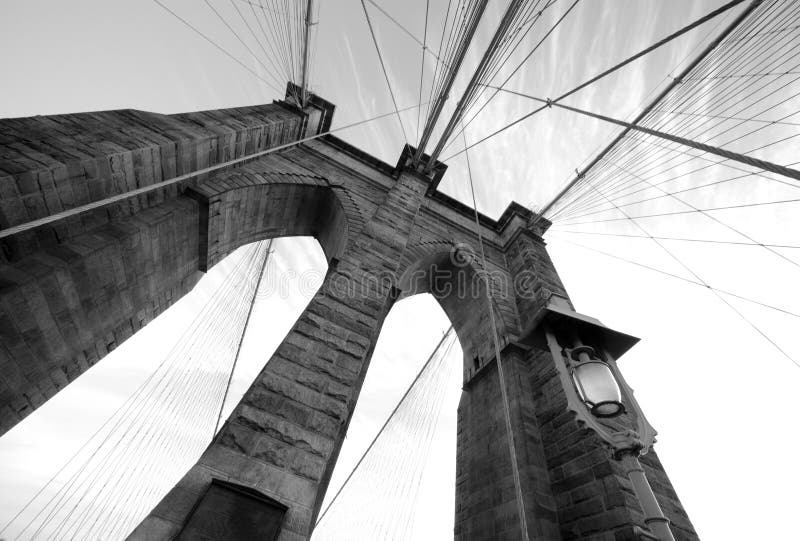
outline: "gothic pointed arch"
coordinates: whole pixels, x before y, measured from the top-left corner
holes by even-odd
[[[465,381],[495,356],[493,331],[487,306],[491,306],[494,313],[495,330],[501,349],[518,335],[519,323],[514,307],[513,284],[506,270],[486,260],[486,277],[490,286],[490,299],[487,305],[486,282],[483,276],[482,265],[474,249],[467,245],[444,240],[434,240],[408,246],[401,263],[398,281],[401,299],[423,293],[429,293],[436,299],[452,323],[464,351],[464,377]]]
[[[240,246],[262,239],[289,236],[313,236],[319,241],[328,262],[341,256],[348,239],[364,225],[360,210],[351,198],[343,197],[343,191],[334,186],[326,178],[295,164],[287,155],[273,154],[252,162],[244,166],[216,176],[191,190],[189,195],[200,202],[199,263],[201,270],[209,268]]]

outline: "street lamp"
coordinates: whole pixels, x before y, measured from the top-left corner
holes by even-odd
[[[567,401],[568,409],[574,413],[578,422],[593,430],[611,450],[613,458],[622,462],[643,510],[645,523],[658,541],[674,541],[668,519],[662,512],[638,458],[649,451],[655,441],[656,432],[646,419],[630,388],[617,368],[615,360],[637,343],[639,339],[609,328],[597,320],[574,311],[566,299],[557,295],[550,295],[546,305],[535,315],[530,335],[532,345],[547,350],[552,354]],[[611,418],[619,418],[620,422],[608,423]],[[633,424],[636,428],[627,428],[628,424]]]
[[[568,359],[573,381],[580,397],[596,418],[614,418],[626,412],[622,403],[621,390],[608,364],[597,357],[594,348],[584,345],[580,345],[574,349]]]

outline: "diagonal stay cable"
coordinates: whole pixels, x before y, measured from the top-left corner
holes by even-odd
[[[41,488],[0,531],[2,533],[33,503],[80,454],[112,421],[116,421],[110,432],[105,436],[103,442],[107,441],[111,434],[122,423],[122,417],[117,417],[121,412],[132,407],[134,400],[140,396],[165,366],[170,357],[183,349],[184,345],[196,331],[199,322],[208,317],[208,313],[205,308],[202,308],[174,344],[169,352],[150,375],[142,383],[87,440]],[[217,288],[205,306],[214,306],[213,301],[219,297],[222,298],[226,292],[224,283],[222,287]],[[47,506],[34,517],[20,533],[20,536],[37,519]],[[241,261],[232,269],[231,273],[236,273],[241,265]],[[52,502],[66,485],[63,485],[51,500]],[[153,387],[146,392],[151,393]],[[71,477],[74,481],[75,474]]]
[[[773,243],[764,244],[740,241],[730,241],[714,239],[654,236],[652,237],[659,240],[664,240],[716,244],[740,246],[754,246],[752,247],[765,246],[787,249],[800,249],[800,245],[772,244]],[[556,232],[561,233],[604,236],[624,238],[651,238],[644,235],[638,235],[618,233],[610,233],[590,231],[582,231],[562,229],[555,229]]]
[[[710,207],[694,210],[675,211],[632,216],[631,219],[650,218],[690,214],[702,212],[725,210],[766,206],[780,204],[796,203],[800,202],[800,198],[769,201]],[[590,224],[604,222],[609,222],[624,221],[628,218],[606,218],[576,222],[574,221],[560,222],[560,225],[569,226]],[[612,206],[615,203],[611,202]]]
[[[116,494],[126,494],[125,498],[116,498],[115,505],[123,515],[134,511],[127,521],[115,521],[113,511],[103,520],[115,529],[133,528],[124,524],[132,519],[138,523],[142,517],[155,503],[151,497],[167,487],[158,481],[166,480],[170,486],[169,477],[175,467],[169,468],[169,461],[157,457],[189,456],[193,453],[199,454],[211,439],[206,437],[213,423],[215,411],[223,390],[226,370],[222,366],[216,367],[216,361],[233,355],[235,337],[240,336],[244,329],[245,311],[239,307],[247,305],[246,298],[251,296],[249,290],[258,279],[257,274],[251,270],[244,286],[236,288],[238,297],[221,317],[227,320],[223,325],[218,318],[215,330],[217,335],[203,345],[199,342],[193,349],[203,347],[204,353],[201,358],[193,362],[193,371],[205,371],[208,364],[211,371],[206,372],[213,376],[209,388],[192,389],[190,393],[184,392],[181,401],[187,403],[189,407],[182,406],[176,415],[183,420],[182,424],[194,430],[194,437],[182,437],[163,427],[158,440],[144,447],[151,455],[144,460],[138,459],[135,467],[130,468],[128,483],[134,485],[132,490],[125,486],[116,490]],[[264,256],[267,250],[261,246],[266,244],[263,240],[253,251],[261,256],[250,258],[249,269],[258,268],[257,259]],[[91,535],[91,531],[86,534],[87,538],[115,539],[121,536],[108,533]],[[187,463],[195,462],[190,459]]]
[[[216,366],[218,361],[234,355],[235,344],[243,333],[247,316],[243,308],[252,296],[250,289],[255,293],[259,277],[260,261],[267,257],[266,241],[262,241],[253,246],[247,265],[248,276],[236,288],[237,296],[216,322],[217,337],[194,345],[193,349],[202,348],[204,355],[200,362],[192,363],[195,372],[209,369],[208,374],[213,376],[209,390],[200,389],[191,393],[184,392],[180,401],[186,403],[175,414],[187,425],[195,429],[195,438],[180,438],[172,430],[162,429],[159,438],[150,444],[139,444],[151,453],[145,461],[134,457],[134,465],[128,467],[128,479],[125,485],[115,490],[115,494],[125,494],[124,501],[122,497],[114,498],[117,502],[103,521],[114,525],[114,509],[128,510],[137,502],[142,502],[145,506],[153,505],[150,495],[152,491],[144,479],[162,479],[168,476],[170,470],[159,457],[173,457],[187,449],[186,444],[198,446],[198,453],[212,438],[205,438],[213,423],[215,410],[224,388],[227,370],[222,366]],[[120,536],[105,534],[93,534],[91,530],[86,533],[86,538],[114,539]]]
[[[658,240],[653,237],[646,229],[624,211],[611,202],[620,213],[624,216],[638,229],[655,243],[667,254],[705,287],[709,290],[726,305],[784,356],[791,362],[800,368],[800,363],[794,359],[771,338],[743,314],[717,291],[709,286],[696,272],[675,255]],[[589,187],[595,190],[605,197],[593,184],[589,183]]]
[[[743,161],[749,165],[764,165],[764,163],[755,164],[747,163],[753,160],[749,157],[745,156],[744,157],[740,154],[736,154],[735,157],[739,161]],[[698,145],[688,140],[684,140],[680,142],[683,144],[689,144],[693,147],[696,148]],[[657,135],[669,140],[673,140],[673,138],[667,134],[667,135],[662,134],[660,131]],[[715,150],[711,152],[719,155],[726,154],[718,149],[713,149]],[[510,92],[528,97],[535,99],[539,99],[531,96],[526,95],[518,93],[512,91],[508,91]],[[744,135],[747,135],[756,131],[763,129],[763,126],[754,130]],[[636,127],[637,128],[630,128],[639,131],[644,131],[647,129]],[[745,136],[740,136],[728,142],[733,142]],[[703,158],[700,156],[693,156],[689,159],[694,159],[698,157]],[[775,169],[774,163],[773,165],[770,165],[771,169]],[[792,169],[788,169],[789,175],[794,173],[791,173]],[[791,116],[797,113],[792,113],[786,116]],[[566,106],[558,104],[559,107],[566,107]],[[545,103],[546,103],[546,100],[538,100]],[[672,167],[673,168],[682,164],[678,164]],[[787,171],[785,170],[781,173],[786,173]],[[733,157],[725,159],[733,159]],[[769,166],[769,162],[764,162],[767,163]],[[776,166],[779,167],[784,167],[782,166]],[[728,143],[723,143],[724,145]],[[593,114],[589,114],[593,116]],[[709,149],[711,148],[713,147],[709,147]],[[775,172],[777,171],[772,171]]]
[[[426,0],[425,18],[424,27],[424,33],[421,53],[419,89],[418,102],[422,102],[422,92],[424,73],[425,59],[425,55],[427,48],[427,36],[429,17],[430,0]],[[421,107],[417,112],[417,125],[416,140],[419,140],[419,134],[421,119]]]
[[[195,32],[212,45],[252,74],[257,78],[280,93],[283,92],[279,89],[278,89],[270,82],[262,77],[255,71],[233,55],[221,46],[186,20],[164,4],[159,0],[152,0],[157,4]]]
[[[675,71],[689,59],[703,43],[707,41],[711,35],[716,35],[717,30],[725,23],[725,18],[720,18],[718,22],[711,28],[706,33],[679,62],[677,62],[671,71]],[[650,97],[656,93],[662,84],[674,78],[668,72],[650,91],[642,100],[637,109],[643,109],[649,101]],[[598,154],[606,145],[598,144],[591,154],[585,158],[576,171],[582,168],[586,168],[586,164],[590,162],[590,156]],[[571,200],[577,197],[573,194],[566,194],[565,199]],[[562,204],[557,209],[552,216],[557,216],[561,211]],[[563,184],[567,186],[572,178],[570,174]],[[568,200],[567,205],[572,204]]]
[[[379,58],[380,63],[395,110],[400,127],[403,134],[404,142],[408,144],[408,138],[402,121],[397,103],[385,65],[373,28],[366,5],[364,0],[361,0],[361,3],[374,45]]]
[[[257,54],[251,49],[239,34],[213,5],[209,0],[204,0],[207,6],[212,10],[215,15],[230,31],[245,48],[250,54],[265,70],[275,81],[280,86],[280,81],[266,64],[264,64]],[[271,59],[268,55],[266,58],[272,63]]]
[[[704,48],[653,100],[633,120],[630,124],[636,124],[649,115],[652,109],[660,103],[681,83],[682,79],[693,72],[695,68],[699,65],[729,36],[752,14],[761,3],[761,0],[754,0],[723,29],[721,33]],[[624,129],[580,172],[546,205],[541,214],[545,214],[584,177],[587,172],[606,155],[613,150],[630,130]],[[729,3],[722,8],[733,7]]]
[[[756,118],[746,118],[731,116],[716,115],[700,113],[692,113],[676,110],[669,110],[653,109],[653,112],[662,114],[701,117],[729,120],[739,120],[779,125],[792,126],[800,126],[800,123],[796,122],[789,122],[777,120],[771,120]],[[800,74],[800,72],[785,72],[780,75],[796,74]],[[774,74],[765,74],[769,76]]]
[[[214,346],[231,341],[235,333],[225,339],[224,328],[236,321],[232,328],[241,328],[245,318],[244,301],[257,280],[256,264],[261,254],[265,253],[263,242],[250,247],[250,253],[242,258],[247,276],[242,277],[248,285],[244,287],[234,287],[239,298],[232,303],[236,314],[232,319],[230,309],[218,311],[219,316],[214,320],[204,319],[199,341],[193,344],[190,350],[201,351],[205,359],[193,359],[193,370],[184,370],[187,374],[198,373],[205,375],[198,383],[174,384],[172,389],[149,415],[137,415],[138,426],[133,435],[116,458],[117,462],[127,462],[123,465],[110,464],[109,474],[116,478],[111,484],[108,478],[101,491],[106,491],[106,503],[102,508],[91,511],[100,492],[77,518],[79,522],[74,534],[69,534],[70,528],[63,531],[65,536],[77,536],[92,514],[96,515],[95,520],[83,535],[87,538],[110,538],[92,533],[95,528],[104,526],[112,517],[117,508],[128,508],[132,492],[128,487],[135,477],[143,477],[159,462],[152,459],[154,451],[175,437],[170,429],[169,417],[165,412],[183,419],[191,412],[203,411],[200,403],[213,401],[206,400],[214,386],[213,361],[221,355],[211,355],[213,366],[205,367],[209,352],[214,351]],[[215,328],[216,336],[208,332],[207,325],[212,322],[219,322],[224,317],[225,325]],[[192,421],[187,421],[193,428],[203,428],[200,416]],[[113,500],[111,511],[104,518],[105,510]],[[144,450],[150,457],[140,456]],[[125,493],[124,502],[122,496],[114,496]],[[227,296],[225,301],[234,300]],[[219,369],[218,374],[223,375],[223,371]],[[207,419],[212,420],[212,416],[208,415]]]
[[[708,158],[701,153],[696,155],[682,148],[674,148],[641,138],[638,143],[662,149],[690,157],[678,165],[683,165],[695,160],[700,160],[708,163],[702,166],[654,183],[654,186],[660,186],[686,178],[718,165],[738,171],[744,174],[732,176],[670,192],[667,194],[678,194],[735,181],[754,178],[767,180],[788,186],[794,189],[800,189],[800,185],[767,175],[762,171],[753,171],[732,165],[726,159],[714,161]],[[584,201],[576,203],[569,203],[561,208],[550,217],[553,222],[580,218],[603,212],[610,209],[599,210],[606,204],[596,198],[588,199]],[[611,200],[619,201],[651,189],[647,186],[625,191],[634,188],[643,182],[635,182],[615,183],[607,194]],[[788,139],[800,136],[800,133],[761,145],[747,151],[748,153],[758,151],[781,143]],[[669,195],[660,195],[622,203],[623,207],[667,197]],[[665,170],[645,177],[649,180],[676,168],[678,166],[671,166]],[[788,167],[799,165],[800,161],[783,164]]]
[[[271,8],[262,10],[262,14],[270,31],[265,34],[272,38],[279,57],[284,67],[285,73],[287,80],[292,80],[292,70],[290,54],[284,27],[281,23],[284,13],[277,5],[273,3]],[[260,5],[263,0],[259,0]]]
[[[483,93],[482,83],[488,82],[487,75],[492,72],[493,66],[498,62],[504,64],[507,59],[503,59],[503,54],[512,44],[515,33],[512,29],[522,14],[523,18],[526,8],[531,6],[530,0],[512,0],[508,4],[496,29],[478,64],[440,135],[435,147],[429,154],[430,158],[425,166],[425,171],[431,170],[446,144],[466,113],[473,105],[478,96]],[[417,162],[420,158],[422,150],[418,150],[414,158]]]
[[[563,238],[558,235],[553,238],[559,241],[574,245],[593,252],[615,259],[667,276],[714,291],[757,305],[794,317],[800,318],[800,314],[760,301],[735,293],[731,291],[719,288],[676,274],[639,262],[613,254]],[[642,238],[652,238],[643,235]]]
[[[686,146],[754,167],[795,179],[800,181],[800,171],[784,166],[728,150],[660,131],[645,127],[641,125],[624,121],[561,103],[557,103],[553,100],[541,98],[519,92],[506,89],[501,89],[506,92],[543,103],[545,108],[553,106],[624,127],[628,130],[633,130],[664,139]]]
[[[264,156],[344,130],[358,126],[397,114],[396,110],[343,126],[247,155],[174,177],[170,179],[132,190],[96,201],[75,207],[74,208],[0,230],[0,239],[4,238],[89,211],[123,201],[133,197],[175,184],[191,178]],[[411,110],[426,104],[422,103],[402,108],[399,112]]]
[[[426,46],[426,36],[421,40],[399,22],[389,13],[382,7],[373,0],[366,0],[371,4],[413,40],[423,48],[423,58],[426,53],[434,57],[437,61],[437,62],[446,66],[447,64],[441,59],[439,55],[435,53]],[[427,20],[428,16],[429,0],[426,3],[426,35],[427,33]]]
[[[695,70],[706,71],[713,66],[714,71],[721,63],[714,61],[715,57],[720,60],[723,55],[722,50],[726,47],[714,47],[714,43],[720,40],[718,31],[725,21],[721,18],[716,24],[673,69],[676,69],[692,56],[691,64],[696,64]],[[666,101],[672,105],[675,97],[670,93],[675,90],[682,92],[693,85],[680,83],[678,78],[667,75],[663,81],[671,80],[666,89],[662,90],[658,93],[662,100],[654,99],[640,105],[641,112],[635,117],[640,121],[653,116],[652,109],[657,105],[661,105]],[[567,206],[573,205],[589,194],[582,194],[580,182],[582,176],[579,172],[578,178],[567,179],[566,186],[549,204],[550,208],[557,207],[552,217],[557,215]],[[727,24],[723,34],[728,33],[724,42],[726,46],[732,41],[736,41],[739,36],[745,35],[752,37],[748,30],[752,30],[763,18],[764,13],[758,13],[749,18],[746,23],[738,25],[736,29],[730,30],[731,25]],[[625,141],[623,137],[618,136],[612,144],[604,145],[604,150],[600,146],[592,153],[595,157],[590,160],[586,160],[582,166],[584,176],[598,160],[597,156],[620,154],[620,144],[613,144],[622,141],[624,146]],[[714,37],[696,56],[694,52],[713,35]],[[685,67],[678,71],[683,78],[688,74]],[[658,89],[654,88],[648,96],[646,100]],[[697,56],[704,57],[698,64]],[[692,95],[697,95],[697,89],[693,89]],[[700,90],[701,96],[704,91]]]
[[[280,74],[280,69],[265,48],[261,41],[255,33],[242,12],[236,4],[231,0],[231,4],[234,8],[250,34],[256,42],[266,58],[276,71]],[[258,17],[253,17],[256,21],[261,27],[261,21]],[[250,5],[250,9],[255,16],[255,9]],[[275,57],[275,51],[270,46],[270,49]]]
[[[241,350],[260,288],[264,278],[267,264],[271,253],[273,239],[269,239],[266,249],[266,253],[260,267],[259,277],[252,296],[242,332],[239,338],[237,348],[230,369],[224,393],[220,402],[219,412],[217,416],[214,431],[212,434],[212,439],[216,436],[222,417],[226,400],[228,395],[236,367],[240,356]]]
[[[446,340],[454,334],[454,329],[452,324],[443,335],[432,352],[398,402],[356,464],[337,491],[326,508],[320,515],[315,522],[314,527],[319,525],[328,512],[333,506],[339,496],[377,441],[401,406],[412,391],[428,367],[436,357],[437,352],[441,349]]]
[[[753,243],[760,246],[774,255],[799,268],[800,264],[768,246],[737,228],[697,207],[680,197],[672,193],[665,190],[659,186],[639,176],[614,162],[609,162],[612,166],[621,170],[627,174],[644,182],[651,188],[654,188],[663,194],[690,208],[691,210],[699,213],[708,219],[720,225]],[[621,208],[615,205],[617,209]]]
[[[504,80],[498,87],[504,87],[508,82],[524,65],[557,28],[572,10],[576,7],[580,0],[573,0],[573,2],[540,39],[537,43],[521,61],[517,65],[514,69]],[[498,94],[500,90],[495,90],[476,112],[470,116],[469,120],[466,121],[458,133],[454,134],[449,143],[443,149],[443,151],[450,147],[457,140],[458,136],[462,134],[463,130],[467,128]],[[538,13],[540,14],[552,4],[551,2]]]
[[[136,428],[136,423],[143,419],[150,418],[158,403],[154,402],[132,416],[132,420],[128,429],[122,430],[116,443],[112,445],[111,451],[99,462],[99,476],[97,470],[87,477],[88,483],[83,489],[82,494],[65,517],[61,521],[52,535],[56,538],[65,526],[64,537],[73,537],[92,513],[89,512],[102,492],[115,486],[123,476],[114,474],[117,470],[128,471],[128,477],[131,473],[130,468],[114,467],[113,458],[125,459],[132,456],[133,444],[137,443],[137,450],[141,445],[141,441],[137,441],[137,437],[145,427],[141,422]],[[195,384],[188,384],[170,388],[162,386],[158,391],[158,397],[165,401],[162,406],[172,411],[180,404],[175,395],[180,389],[193,388]],[[105,479],[99,491],[87,504],[87,509],[80,513],[76,511],[83,500],[91,494],[93,485]],[[200,350],[208,351],[208,333],[201,333],[200,340],[207,340]],[[75,534],[71,535],[69,531],[74,525],[78,525]],[[70,525],[69,520],[75,514],[77,521]],[[204,318],[200,326],[206,325],[210,320]],[[243,266],[249,270],[253,265],[248,263]],[[130,438],[126,445],[122,443],[126,438]],[[245,256],[253,259],[255,251],[249,256]],[[121,447],[119,455],[113,454]],[[108,484],[115,478],[113,485]],[[192,371],[183,371],[188,375]],[[151,436],[154,431],[148,430]],[[40,528],[44,527],[44,522]]]
[[[443,70],[441,82],[435,93],[435,101],[426,121],[425,126],[413,159],[413,163],[418,163],[421,159],[436,127],[437,123],[451,92],[456,79],[488,4],[488,0],[478,0],[469,3],[462,19],[462,23],[457,39],[453,41],[454,47],[454,55],[452,59],[450,68],[445,72]],[[509,10],[519,0],[509,4]],[[434,160],[428,160],[427,168]]]
[[[439,44],[437,51],[438,55],[441,55],[445,36],[449,32],[447,32],[452,1],[453,0],[448,0],[447,8],[444,19],[444,22],[442,26],[442,31]],[[431,79],[431,83],[428,98],[429,103],[432,101],[435,94],[435,89],[437,80],[437,76],[442,65],[438,63],[434,66],[433,73]],[[426,111],[424,116],[427,120],[430,114],[430,107],[426,107]],[[416,141],[420,141],[418,137]]]
[[[524,504],[514,434],[510,414],[510,406],[506,382],[501,355],[500,344],[491,293],[491,287],[487,267],[485,251],[477,206],[469,156],[465,147],[465,153],[476,228],[476,234],[479,244],[481,256],[481,268],[485,284],[487,307],[489,312],[498,377],[503,403],[504,418],[513,479],[514,483],[518,517],[523,541],[529,541],[529,535]],[[466,134],[462,129],[462,137],[467,148]]]
[[[573,94],[615,72],[641,57],[657,49],[698,26],[712,19],[745,0],[733,0],[703,17],[678,30],[639,52],[617,64],[552,100],[555,103]],[[478,145],[547,108],[547,104],[528,113],[486,136],[471,144],[467,147],[441,160],[445,162],[458,155]],[[753,10],[761,1],[755,0],[751,4],[726,30],[711,43],[707,49],[709,52]],[[664,95],[673,87],[671,83],[655,100],[650,106],[654,106],[662,100]],[[688,66],[686,70],[690,70],[708,53],[704,51],[697,60]],[[678,84],[679,77],[673,81],[674,85]],[[644,116],[649,107],[639,116]],[[639,121],[638,116],[633,123]]]

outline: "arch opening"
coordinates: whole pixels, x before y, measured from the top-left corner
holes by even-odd
[[[222,289],[227,278],[243,270],[239,264],[250,247],[244,245],[209,271],[189,293],[170,307],[96,365],[77,379],[67,390],[39,408],[0,440],[0,455],[5,463],[18,464],[17,473],[4,478],[5,498],[0,498],[0,524],[5,525],[23,504],[45,487],[29,508],[13,521],[7,533],[16,536],[31,522],[27,535],[41,526],[44,533],[53,533],[64,522],[62,529],[77,537],[97,524],[120,524],[121,530],[102,530],[101,538],[122,537],[137,524],[197,460],[211,439],[219,408],[220,391],[224,388],[230,366],[212,362],[201,364],[198,353],[186,348],[176,348],[184,362],[164,362],[187,335],[203,341],[203,336],[192,335],[192,322],[209,302],[229,300],[214,293]],[[256,302],[222,415],[226,419],[318,289],[326,272],[326,258],[319,243],[310,237],[277,238],[258,291],[254,291]],[[229,304],[207,314],[220,321],[234,317]],[[229,362],[234,351],[219,344],[223,336],[215,334],[211,343]],[[64,445],[52,446],[54,429]],[[246,308],[237,311],[240,326]],[[236,335],[226,345],[237,343]],[[51,475],[56,482],[46,486]],[[90,517],[84,524],[79,517]]]
[[[364,539],[382,538],[389,534],[396,539],[448,538],[452,536],[452,523],[441,518],[452,515],[455,499],[456,476],[455,472],[457,408],[461,393],[459,366],[463,351],[456,335],[441,344],[440,352],[446,358],[432,360],[432,366],[418,380],[377,441],[369,446],[413,382],[450,325],[449,317],[431,294],[420,294],[396,301],[384,321],[321,508],[326,513],[312,536],[312,541],[324,541],[343,538]],[[368,453],[341,493],[337,494],[350,473],[368,449]],[[426,419],[433,427],[425,430]]]
[[[419,393],[409,386],[420,368],[434,349],[437,341],[452,324],[457,339],[449,353],[450,367],[457,367],[460,355],[465,382],[495,356],[489,307],[493,308],[498,336],[505,341],[510,333],[508,322],[500,307],[504,299],[495,300],[494,295],[510,293],[505,276],[497,273],[481,274],[472,255],[451,247],[424,253],[411,263],[404,266],[396,285],[401,292],[384,321],[327,493],[321,509],[326,510],[333,497],[342,498],[343,502],[337,500],[331,508],[334,518],[327,515],[312,539],[323,541],[343,530],[364,532],[374,536],[381,520],[391,523],[392,519],[358,520],[359,515],[404,517],[410,512],[403,507],[407,502],[392,499],[392,491],[383,485],[402,485],[408,468],[409,454],[420,453],[418,440],[409,438],[404,440],[391,432],[405,431],[402,404],[397,412],[399,427],[386,426],[388,434],[382,434],[375,443],[370,443],[406,391],[410,401],[419,400]],[[426,487],[416,495],[409,530],[397,531],[398,538],[420,538],[418,528],[426,525],[425,536],[429,537],[436,527],[436,538],[452,536],[452,527],[440,518],[452,512],[456,498],[456,435],[460,404],[463,399],[456,368],[453,376],[437,389],[445,397],[426,463],[420,469]],[[381,494],[381,503],[358,501],[358,491],[371,490]],[[368,454],[348,482],[355,487],[336,494],[366,450]],[[402,443],[399,447],[384,450],[381,439]],[[492,301],[487,303],[486,278],[492,290]]]
[[[463,378],[465,382],[495,356],[494,337],[495,332],[502,347],[508,340],[513,328],[508,320],[510,311],[501,308],[509,302],[509,280],[507,274],[491,269],[485,272],[480,270],[473,255],[462,248],[455,246],[448,250],[438,250],[425,254],[406,267],[397,284],[402,293],[399,298],[403,299],[422,294],[430,294],[438,303],[453,326],[463,351]],[[489,305],[494,313],[494,332],[492,326]],[[491,300],[487,295],[486,285],[488,281],[491,293]]]
[[[26,298],[10,315],[14,325],[3,338],[16,384],[0,401],[4,414],[0,420],[0,434],[9,429],[190,291],[205,272],[239,247],[255,241],[288,236],[311,236],[318,240],[328,262],[341,254],[354,227],[361,223],[358,211],[348,201],[346,208],[336,187],[330,186],[327,180],[299,167],[286,155],[272,155],[213,177],[175,197],[128,216],[120,216],[89,231],[19,261],[2,270],[14,280],[4,282],[3,299]],[[33,265],[37,273],[26,271]]]
[[[351,222],[358,217],[348,214],[335,187],[331,187],[325,179],[306,172],[297,172],[298,167],[281,155],[267,157],[216,177],[190,190],[187,194],[200,202],[200,265],[209,268],[240,246],[259,240],[279,237],[312,236],[319,242],[328,262],[341,255],[352,229]]]

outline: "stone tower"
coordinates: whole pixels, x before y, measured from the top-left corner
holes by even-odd
[[[464,352],[463,389],[458,414],[455,538],[465,540],[518,539],[519,525],[486,293],[475,258],[476,226],[471,209],[436,189],[446,167],[439,163],[426,175],[408,165],[413,148],[405,147],[396,166],[387,164],[331,135],[109,204],[104,199],[329,130],[335,107],[314,95],[305,111],[284,100],[268,105],[171,115],[128,110],[0,120],[0,225],[4,230],[93,202],[99,206],[0,239],[0,430],[6,431],[186,293],[207,270],[241,245],[268,238],[309,234],[318,240],[330,265],[324,283],[196,465],[133,532],[132,539],[246,539],[251,527],[273,528],[282,540],[307,540],[317,516],[384,319],[398,298],[432,292],[452,322]],[[500,340],[527,521],[531,539],[638,539],[645,524],[626,475],[593,433],[579,425],[569,411],[550,354],[524,345],[538,307],[551,294],[568,297],[541,240],[548,224],[515,202],[496,220],[480,215],[496,330]],[[641,462],[678,540],[698,539],[654,451]]]

